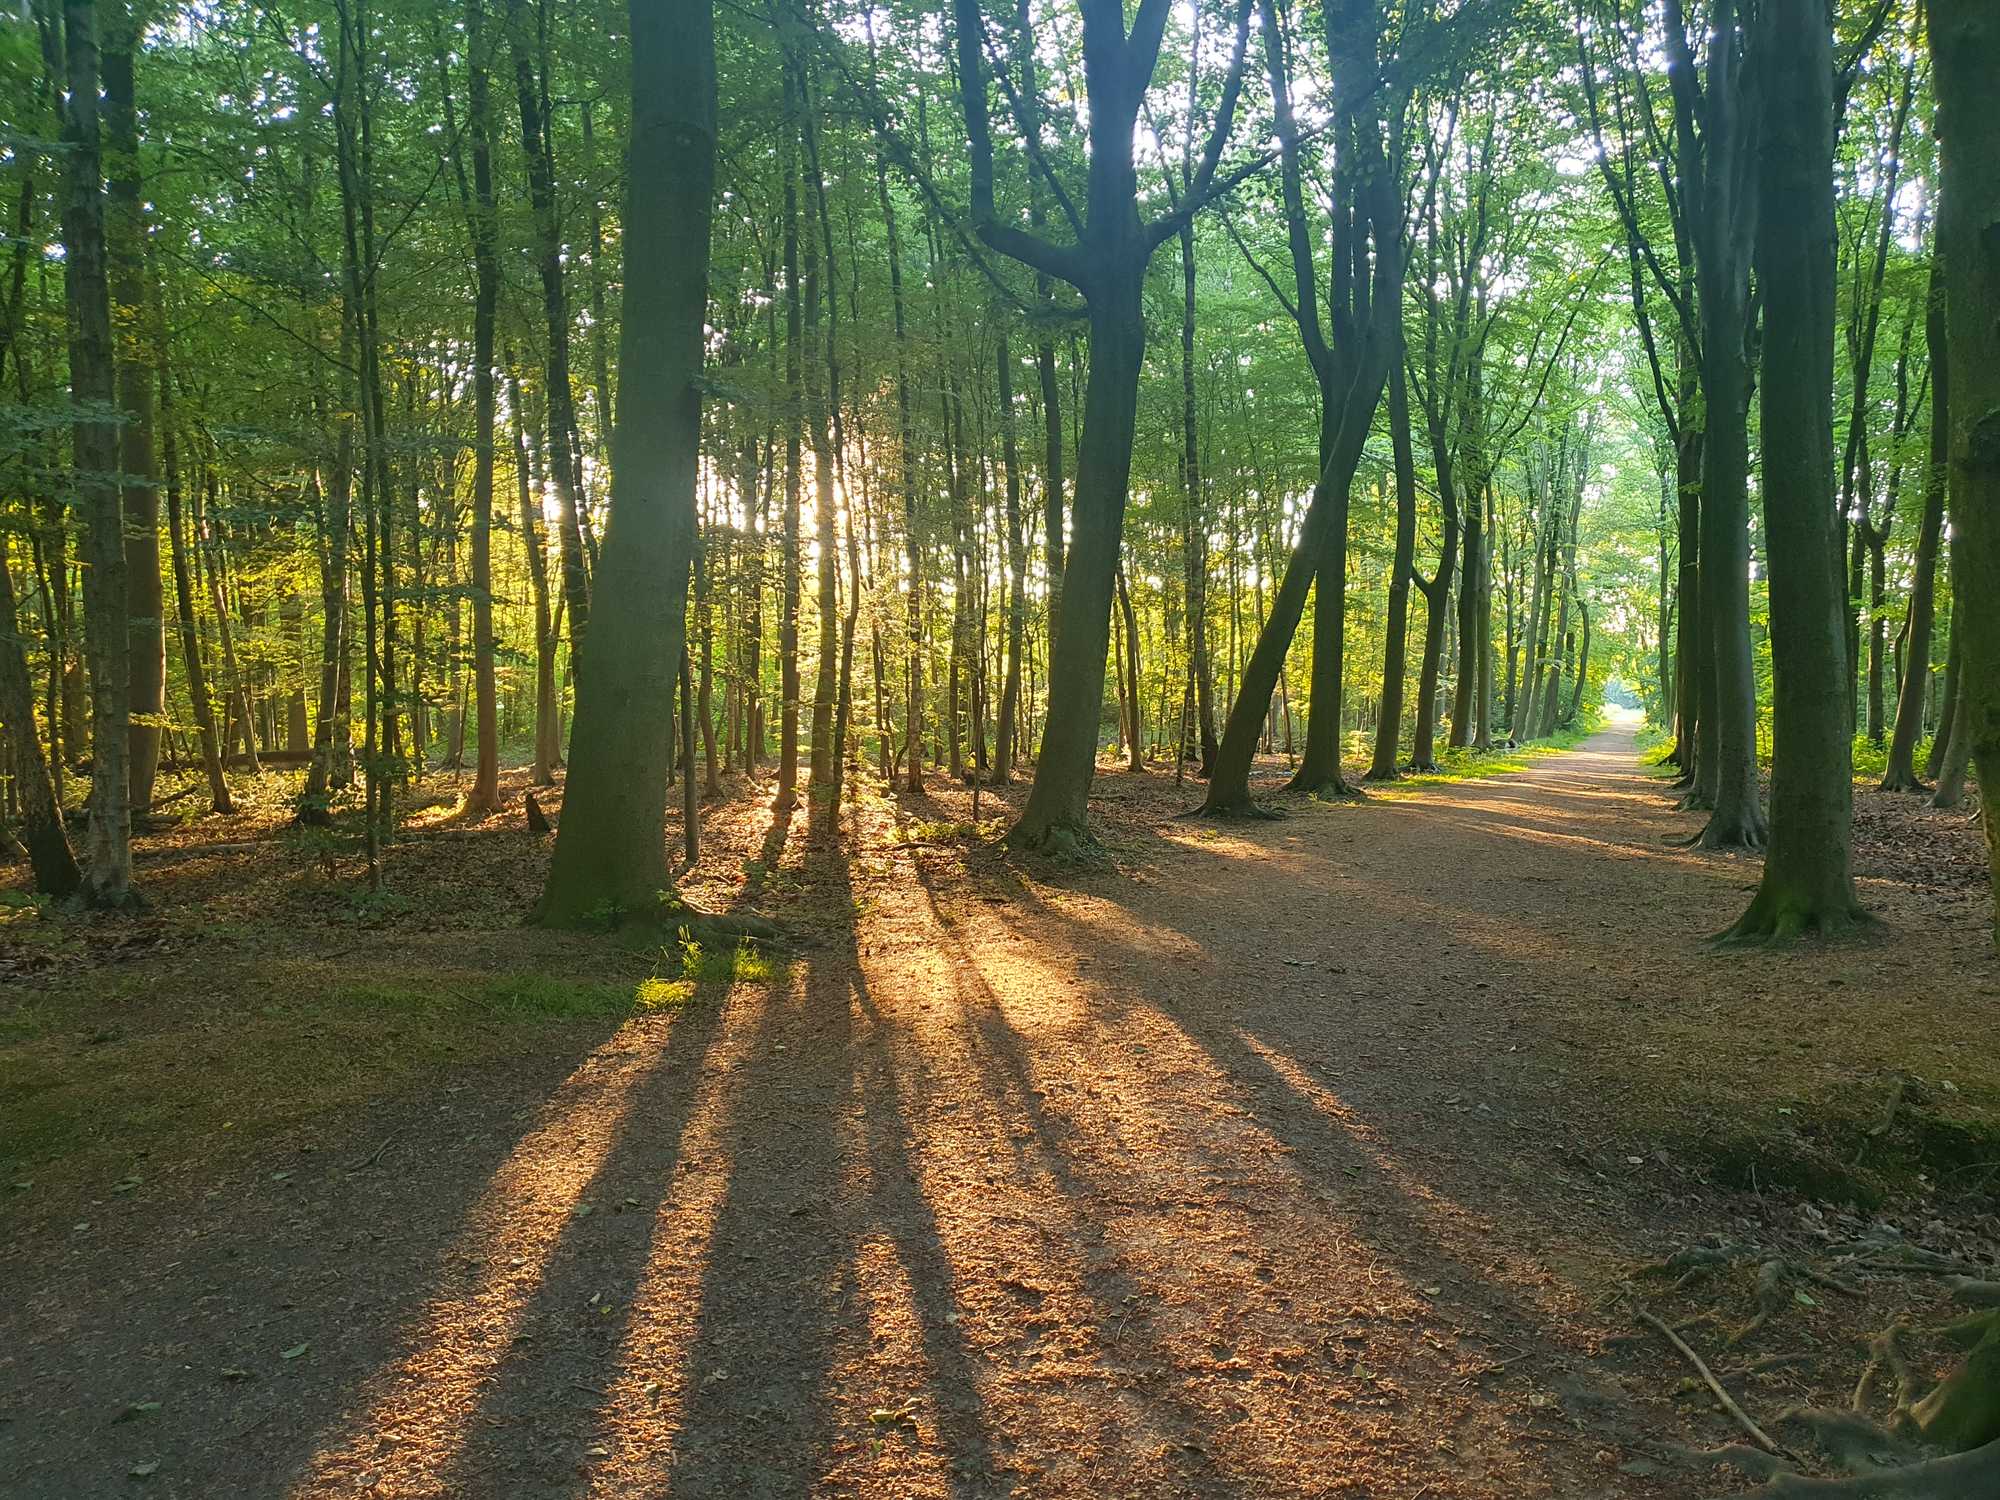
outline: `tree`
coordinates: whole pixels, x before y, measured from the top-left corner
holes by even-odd
[[[1087,800],[1094,769],[1105,662],[1138,414],[1138,387],[1145,346],[1144,283],[1153,252],[1211,199],[1217,187],[1216,171],[1232,128],[1245,53],[1249,0],[1239,9],[1235,46],[1220,104],[1195,177],[1178,208],[1147,224],[1140,217],[1134,147],[1137,118],[1153,75],[1171,8],[1166,0],[1141,0],[1128,33],[1120,0],[1080,0],[1090,151],[1084,215],[1064,202],[1074,239],[1061,245],[1004,221],[996,211],[984,51],[985,21],[976,0],[955,0],[957,57],[970,146],[972,211],[978,235],[988,246],[1078,289],[1089,309],[1090,361],[1073,502],[1072,536],[1064,569],[1061,628],[1050,660],[1048,723],[1027,806],[1010,836],[1018,846],[1061,850],[1089,840]]]
[[[1763,380],[1759,383],[1763,498],[1770,579],[1774,720],[1770,839],[1758,894],[1726,936],[1738,940],[1840,930],[1861,914],[1852,880],[1852,710],[1839,575],[1840,518],[1836,502],[1832,418],[1836,270],[1832,35],[1820,0],[1763,0],[1755,44],[1759,110],[1758,223],[1754,258],[1763,300]]]
[[[1248,775],[1260,729],[1311,588],[1315,602],[1313,690],[1306,751],[1291,786],[1316,795],[1349,795],[1340,764],[1348,523],[1351,485],[1394,359],[1399,356],[1405,244],[1400,169],[1400,100],[1382,109],[1376,96],[1381,20],[1375,0],[1349,0],[1326,11],[1326,40],[1336,93],[1334,200],[1331,225],[1329,306],[1331,337],[1321,323],[1314,238],[1304,207],[1298,134],[1290,103],[1289,70],[1274,0],[1262,0],[1263,34],[1277,125],[1287,238],[1294,270],[1294,296],[1284,304],[1296,323],[1320,392],[1319,475],[1293,551],[1223,733],[1203,811],[1235,815],[1251,810]]]
[[[130,911],[140,903],[131,881],[129,786],[129,678],[122,498],[118,481],[120,449],[104,218],[98,53],[92,0],[65,0],[63,12],[68,93],[65,109],[66,185],[63,231],[71,396],[76,411],[72,432],[76,514],[84,527],[81,548],[86,636],[91,682],[92,794],[85,877],[80,894],[87,907]]]
[[[685,646],[687,590],[696,542],[696,488],[700,458],[702,368],[716,152],[717,89],[712,0],[633,0],[631,6],[633,123],[623,224],[626,252],[619,413],[613,439],[610,511],[593,602],[597,630],[579,668],[579,691],[564,812],[538,919],[547,926],[576,926],[610,913],[654,914],[671,885],[665,836],[666,786],[672,758],[674,688]]]
[[[1996,109],[1992,80],[2000,74],[2000,11],[1978,0],[1932,0],[1929,20],[1940,139],[1942,190],[1937,248],[1944,265],[1950,401],[1950,510],[1954,555],[1954,597],[1965,601],[1954,637],[1963,633],[1959,710],[1979,777],[1984,825],[1996,890],[2000,892],[2000,610],[1993,601],[2000,600],[2000,239],[1992,228],[2000,218],[2000,109]]]

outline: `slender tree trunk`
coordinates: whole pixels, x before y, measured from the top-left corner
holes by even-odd
[[[715,166],[716,82],[712,0],[650,0],[630,6],[633,129],[623,223],[626,257],[620,360],[621,409],[643,414],[615,428],[609,515],[595,594],[597,636],[578,666],[578,702],[564,812],[538,917],[544,925],[577,926],[605,908],[655,916],[672,877],[665,844],[665,786],[672,741],[673,676],[685,658],[686,592],[696,539],[701,419],[700,393]]]
[[[573,447],[577,429],[569,365],[570,326],[563,250],[555,196],[553,154],[547,92],[545,39],[539,37],[531,55],[527,33],[526,0],[508,0],[508,39],[514,67],[536,242],[535,251],[542,292],[545,329],[545,408],[546,428],[545,467],[557,497],[557,524],[564,599],[569,618],[572,676],[580,657],[591,601],[579,516],[580,456]]]
[[[798,656],[798,635],[801,600],[801,518],[803,391],[803,308],[800,285],[797,176],[797,106],[793,73],[788,67],[783,78],[784,108],[782,231],[786,321],[785,378],[790,411],[786,415],[787,445],[783,522],[780,636],[781,712],[779,763],[774,812],[786,818],[796,803],[801,683]]]
[[[491,541],[494,490],[496,422],[495,339],[500,272],[495,221],[489,76],[482,0],[469,0],[467,11],[470,140],[473,178],[468,218],[475,264],[474,349],[474,454],[471,580],[474,690],[477,745],[474,784],[464,806],[468,816],[482,816],[499,810],[496,660]]]
[[[60,804],[36,728],[32,686],[18,626],[11,570],[0,548],[0,722],[5,722],[8,766],[18,800],[24,838],[38,892],[61,900],[75,894],[84,880],[67,839]]]
[[[805,379],[807,412],[813,454],[817,565],[818,648],[811,725],[811,781],[808,811],[811,832],[823,838],[838,825],[839,746],[833,743],[840,655],[839,544],[836,492],[837,432],[840,386],[838,351],[838,288],[814,100],[806,67],[799,63],[797,84],[807,179],[817,232],[807,235],[804,297],[806,318]],[[822,335],[821,310],[827,315]]]
[[[1211,776],[1219,743],[1217,739],[1213,670],[1207,639],[1208,522],[1203,497],[1194,370],[1196,268],[1192,223],[1182,229],[1180,237],[1183,286],[1183,316],[1181,334],[1183,471],[1185,503],[1183,522],[1183,556],[1187,642],[1194,679],[1195,706],[1200,748],[1199,778]]]
[[[1832,31],[1820,0],[1764,0],[1755,47],[1762,109],[1756,266],[1764,303],[1764,379],[1759,383],[1763,497],[1767,535],[1774,689],[1774,740],[1770,840],[1758,893],[1728,935],[1733,939],[1784,938],[1805,930],[1836,931],[1861,915],[1851,876],[1852,724],[1839,563],[1832,401],[1837,262],[1833,169]]]
[[[160,412],[165,460],[168,526],[177,605],[178,625],[190,700],[211,795],[211,811],[226,815],[234,811],[203,664],[182,514],[182,488],[176,435],[171,416],[171,384],[163,369],[160,382]]]
[[[1922,790],[1913,760],[1928,696],[1935,603],[1937,561],[1942,538],[1949,469],[1949,369],[1944,286],[1934,260],[1926,314],[1926,335],[1931,357],[1931,426],[1922,515],[1916,549],[1906,623],[1907,637],[1895,720],[1881,790],[1908,792]]]
[[[1924,773],[1931,781],[1936,781],[1953,734],[1956,711],[1961,701],[1959,681],[1962,658],[1962,609],[1954,593],[1946,661],[1939,701],[1939,712]]]
[[[1001,407],[1002,447],[1006,505],[1008,592],[1006,616],[1006,666],[998,717],[992,779],[996,786],[1011,782],[1015,748],[1015,724],[1020,702],[1026,607],[1025,582],[1027,555],[1023,532],[1022,493],[1013,388],[1013,360],[1008,340],[1002,332],[997,351],[998,395]]]
[[[1405,688],[1409,595],[1413,578],[1417,504],[1409,403],[1401,353],[1392,360],[1390,379],[1390,421],[1397,504],[1394,552],[1389,580],[1382,691],[1373,758],[1367,780],[1397,780],[1397,759]]]

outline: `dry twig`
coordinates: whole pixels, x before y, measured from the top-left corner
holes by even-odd
[[[1697,1372],[1728,1414],[1767,1452],[1787,1458],[1795,1456],[1768,1436],[1743,1410],[1727,1392],[1701,1357],[1666,1324],[1628,1293],[1627,1302],[1637,1318],[1667,1338]]]

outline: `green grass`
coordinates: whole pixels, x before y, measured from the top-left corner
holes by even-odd
[[[1523,771],[1550,755],[1572,749],[1603,728],[1602,715],[1593,709],[1587,715],[1583,724],[1546,739],[1531,741],[1518,747],[1481,752],[1466,748],[1445,748],[1437,752],[1439,772],[1419,774],[1407,773],[1393,786],[1416,789]],[[1393,797],[1394,790],[1383,789]]]

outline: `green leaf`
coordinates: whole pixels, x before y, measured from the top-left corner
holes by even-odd
[[[288,1361],[297,1359],[305,1354],[309,1346],[304,1341],[296,1346],[280,1353],[280,1358]]]
[[[1795,1291],[1794,1296],[1796,1301],[1807,1306],[1816,1306],[1816,1302],[1813,1298],[1803,1291]]]

